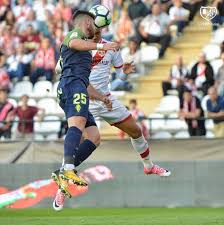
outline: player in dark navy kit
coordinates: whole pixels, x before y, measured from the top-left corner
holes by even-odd
[[[89,154],[89,152],[95,150],[96,146],[91,140],[86,139],[80,144],[81,137],[84,129],[89,129],[89,133],[92,130],[96,131],[96,124],[92,115],[89,111],[89,96],[86,88],[89,86],[89,76],[91,71],[92,57],[91,50],[115,50],[120,46],[116,43],[97,44],[87,39],[93,39],[95,31],[94,20],[94,15],[86,11],[79,10],[73,15],[74,29],[67,34],[62,44],[60,49],[62,68],[62,73],[58,87],[57,94],[60,106],[64,110],[68,124],[68,131],[64,143],[64,164],[56,181],[61,191],[68,195],[69,195],[68,188],[68,182],[71,181],[75,184],[83,186],[88,185],[86,181],[77,175],[74,166],[78,164],[77,160],[82,161],[82,158],[86,158],[85,154]],[[105,97],[105,103],[107,103],[107,99]],[[55,179],[54,172],[53,175],[53,179]]]

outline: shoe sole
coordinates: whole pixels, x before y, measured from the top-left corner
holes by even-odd
[[[69,182],[70,181],[74,183],[75,185],[82,186],[88,186],[88,183],[82,182],[84,181],[79,181],[68,178],[63,174],[59,174],[60,178],[64,180]]]
[[[169,171],[163,174],[149,173],[144,173],[147,175],[157,175],[161,177],[169,177],[171,174],[171,172]]]
[[[53,204],[53,209],[58,212],[63,210],[63,206],[59,207],[61,206],[56,206],[55,201],[54,199]]]
[[[59,188],[62,192],[62,193],[66,195],[66,197],[71,198],[72,196],[60,183],[58,179],[58,176],[54,173],[52,173],[51,177],[55,182],[58,186]]]

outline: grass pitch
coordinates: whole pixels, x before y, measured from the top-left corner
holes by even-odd
[[[10,210],[0,209],[0,225],[224,225],[224,208],[177,208],[173,209],[161,208],[121,208],[91,209],[65,209],[60,212],[56,212],[51,209],[32,209]]]

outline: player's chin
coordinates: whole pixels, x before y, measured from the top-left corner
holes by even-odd
[[[89,35],[89,39],[93,39],[94,37],[94,33],[90,33]]]
[[[89,39],[93,39],[95,34],[94,30],[89,30],[89,34],[88,37]]]

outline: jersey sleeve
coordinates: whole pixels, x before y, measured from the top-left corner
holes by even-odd
[[[119,50],[120,51],[116,51],[113,56],[112,61],[112,65],[113,65],[115,69],[119,69],[123,67],[123,60],[121,55],[121,51]]]
[[[65,45],[68,47],[69,47],[69,42],[74,39],[83,39],[83,35],[81,31],[76,29],[75,29],[71,31],[65,36],[63,43]]]

